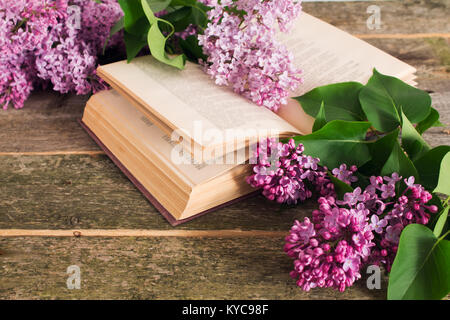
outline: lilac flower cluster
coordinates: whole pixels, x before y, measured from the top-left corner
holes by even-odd
[[[412,177],[403,180],[404,186],[402,183],[402,177],[395,173],[390,177],[371,177],[370,184],[366,189],[364,193],[365,201],[367,207],[371,213],[371,224],[377,235],[376,240],[377,246],[371,257],[371,263],[378,264],[384,264],[389,272],[397,252],[401,231],[408,225],[413,223],[426,225],[429,221],[430,215],[438,211],[438,207],[434,205],[426,205],[432,199],[432,195],[420,185],[414,183],[416,178]],[[400,184],[404,189],[401,194],[396,194]]]
[[[342,292],[361,277],[360,271],[363,263],[369,259],[371,247],[375,246],[374,237],[371,226],[368,221],[368,211],[363,205],[353,206],[349,208],[341,208],[337,206],[334,197],[323,197],[319,199],[320,209],[313,211],[312,221],[306,217],[302,223],[296,221],[286,239],[285,250],[290,257],[294,258],[294,269],[290,276],[297,279],[297,285],[306,291],[316,287],[330,287],[335,288]]]
[[[248,177],[247,181],[251,186],[262,189],[262,194],[270,200],[274,200],[280,203],[294,204],[312,197],[313,191],[322,196],[329,196],[335,194],[333,184],[328,176],[327,168],[319,165],[319,159],[308,156],[303,154],[304,148],[302,144],[296,146],[293,139],[284,144],[272,138],[262,141],[257,145],[252,159],[254,174]],[[356,167],[352,166],[348,171],[345,164],[338,169],[333,170],[333,173],[349,184],[355,181],[356,177],[352,175],[356,171]]]
[[[43,41],[46,35],[46,27],[56,23],[58,19],[62,18],[67,8],[67,4],[63,1],[37,1],[15,0],[3,0],[0,5],[0,105],[5,109],[11,101],[18,108],[22,107],[25,100],[33,89],[33,83],[36,79],[32,52],[36,46]]]
[[[208,58],[204,64],[206,72],[215,79],[216,84],[231,86],[235,92],[241,94],[259,105],[264,106],[275,111],[283,104],[287,104],[287,99],[290,90],[294,90],[302,81],[300,77],[301,71],[292,64],[293,56],[286,48],[275,39],[277,25],[282,32],[287,32],[295,19],[301,13],[301,0],[280,0],[276,1],[256,0],[209,0],[205,3],[213,8],[208,12],[210,22],[204,32],[198,36],[199,44],[203,46],[203,52]]]
[[[33,0],[3,0],[0,4],[0,106],[6,109],[10,103],[16,108],[21,108],[31,92],[36,85],[46,86],[50,82],[54,90],[64,93],[72,91],[82,95],[105,87],[95,75],[97,57],[112,26],[123,14],[116,0],[105,0],[100,3],[90,0]],[[120,38],[116,37],[109,45],[116,45]]]
[[[286,239],[285,250],[290,257],[294,258],[294,269],[291,273],[292,277],[297,279],[297,283],[302,289],[307,291],[316,287],[332,287],[343,291],[361,277],[360,270],[366,263],[384,264],[389,272],[397,251],[401,231],[410,223],[428,224],[430,213],[436,213],[438,209],[435,205],[425,205],[430,201],[432,196],[420,185],[414,183],[414,176],[403,180],[406,186],[400,196],[397,192],[403,178],[395,173],[391,176],[379,177],[371,177],[369,186],[363,191],[358,187],[351,193],[345,193],[343,201],[337,200],[335,196],[320,197],[318,201],[319,209],[312,212],[312,221],[306,217],[302,223],[295,221],[294,225]]]

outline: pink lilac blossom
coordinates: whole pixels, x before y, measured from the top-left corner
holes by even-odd
[[[414,176],[403,180],[406,186],[405,190],[400,194],[395,193],[402,181],[402,177],[395,173],[390,176],[370,178],[371,183],[363,190],[358,187],[351,193],[346,193],[343,200],[337,200],[335,196],[320,197],[318,201],[319,209],[312,212],[312,221],[306,217],[303,222],[295,221],[294,225],[286,239],[285,252],[294,259],[294,269],[291,273],[292,278],[297,279],[297,285],[307,291],[316,287],[332,287],[343,291],[361,277],[360,271],[365,264],[384,264],[387,271],[391,269],[398,247],[401,232],[410,223],[427,224],[431,213],[436,213],[438,209],[435,205],[427,205],[432,196],[420,185],[414,183]]]
[[[64,93],[72,91],[82,94],[105,87],[95,76],[97,57],[100,51],[112,25],[119,19],[122,13],[117,2],[113,0],[106,0],[101,3],[90,0],[30,0],[5,0],[0,3],[0,104],[5,110],[10,103],[16,108],[21,108],[34,87],[38,85],[44,86],[51,82],[54,90]],[[120,38],[116,37],[111,41],[110,46],[116,45]],[[80,23],[77,27],[77,15],[79,11]]]
[[[363,264],[369,259],[371,248],[375,246],[373,230],[368,218],[369,212],[363,204],[342,208],[337,206],[335,197],[322,197],[318,200],[320,209],[312,211],[312,221],[306,217],[303,222],[295,221],[294,225],[286,239],[286,243],[284,249],[290,257],[294,258],[294,269],[291,273],[291,277],[297,279],[297,285],[306,291],[318,287],[323,288],[328,287],[335,288],[342,292],[361,277],[360,271]],[[359,197],[356,193],[354,197]]]
[[[294,140],[290,139],[288,143],[283,144],[275,139],[268,139],[260,142],[257,146],[251,161],[254,165],[253,169],[254,174],[248,177],[247,181],[251,186],[262,189],[262,194],[270,200],[274,200],[280,203],[294,204],[312,197],[313,191],[322,196],[335,195],[333,184],[328,176],[327,168],[319,165],[320,160],[303,154],[304,148],[302,144],[296,146]],[[351,170],[346,170],[346,167],[341,166],[339,173],[344,176],[349,182],[358,180],[353,175],[357,168],[352,166]]]
[[[371,177],[370,184],[365,191],[365,203],[371,213],[371,223],[376,233],[376,240],[377,246],[371,257],[371,263],[384,265],[389,272],[397,252],[401,231],[408,225],[413,223],[426,225],[429,222],[430,216],[438,211],[437,206],[427,204],[432,199],[432,195],[420,185],[414,183],[416,178],[412,177],[403,180],[398,174],[394,173],[391,177],[387,176],[383,177]],[[396,193],[399,187],[399,184],[405,187],[401,194]]]
[[[264,106],[276,112],[281,105],[286,104],[290,89],[294,91],[302,80],[300,77],[301,71],[293,65],[293,55],[280,43],[276,39],[277,25],[282,32],[288,32],[293,22],[301,12],[301,0],[289,0],[268,1],[262,0],[221,0],[223,1],[209,0],[205,3],[213,8],[208,12],[209,22],[203,34],[198,35],[199,42],[208,61],[204,62],[205,70],[214,80],[217,85],[231,86],[233,90],[261,106]],[[240,15],[241,9],[246,13]]]
[[[0,104],[5,110],[11,102],[17,108],[21,108],[32,90],[33,86],[37,79],[35,71],[33,49],[46,38],[48,26],[56,23],[59,19],[64,18],[64,14],[67,9],[67,3],[64,1],[38,1],[16,0],[3,0],[0,5]]]
[[[332,170],[332,174],[337,178],[349,185],[350,185],[358,180],[357,176],[352,175],[357,171],[357,167],[353,165],[348,170],[346,164],[342,164],[339,168],[336,168]]]
[[[64,20],[53,26],[47,38],[40,45],[36,53],[36,66],[39,78],[50,81],[56,91],[63,93],[74,92],[81,95],[102,90],[107,88],[106,84],[96,76],[97,57],[101,52],[111,27],[122,15],[121,10],[116,1],[112,0],[106,0],[100,3],[89,0],[73,0],[72,4],[80,9],[79,14],[80,22],[78,26],[76,22],[78,12],[74,10],[75,18]],[[109,46],[117,44],[119,38],[116,36],[109,42]]]

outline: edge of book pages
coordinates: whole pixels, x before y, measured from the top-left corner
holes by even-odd
[[[122,163],[100,140],[87,126],[80,118],[78,122],[87,133],[93,140],[105,153],[111,160],[135,186],[144,196],[160,213],[172,226],[177,226],[184,223],[188,222],[196,218],[230,205],[234,204],[241,201],[255,196],[261,192],[258,190],[212,208],[206,210],[200,213],[194,215],[187,218],[178,220],[174,218],[170,212],[153,196],[139,181]]]

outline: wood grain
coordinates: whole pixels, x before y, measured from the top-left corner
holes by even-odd
[[[0,112],[0,152],[26,152],[71,151],[99,151],[98,146],[91,140],[80,126],[77,120],[82,117],[83,111],[87,100],[87,96],[62,95],[49,91],[36,91],[27,101],[23,109],[17,110],[10,108],[8,110]]]
[[[0,229],[62,229],[67,230],[76,229],[153,229],[166,230],[172,228],[156,210],[106,156],[79,156],[32,156],[2,157],[0,163],[0,193],[2,197],[0,204]],[[281,207],[260,197],[256,197],[222,209],[178,227],[176,229],[204,230],[215,229],[254,230],[288,230],[295,218],[299,219],[310,213],[314,205],[312,201],[294,208]]]
[[[245,231],[243,230],[184,230],[179,229],[163,230],[126,229],[85,229],[63,230],[59,229],[55,230],[35,229],[0,229],[0,237],[78,237],[128,237],[151,238],[169,237],[190,238],[236,238],[259,237],[269,237],[282,239],[287,235],[287,231],[276,231],[254,230]]]
[[[282,252],[283,239],[261,238],[231,239],[159,238],[146,239],[138,238],[9,238],[0,240],[0,247],[4,253],[0,257],[0,298],[5,299],[384,299],[386,295],[386,279],[383,277],[381,290],[367,290],[366,279],[362,279],[344,293],[331,289],[317,289],[307,293],[300,290],[289,276],[293,261]],[[66,284],[67,278],[66,269],[73,264],[79,266],[81,271],[81,290],[68,290]]]
[[[448,18],[450,7],[450,1],[446,0],[396,0],[392,1],[337,2],[322,2],[316,3],[304,2],[303,7],[305,11],[346,31],[355,34],[399,34],[450,33],[450,26]],[[377,30],[368,30],[366,21],[370,15],[366,9],[371,5],[376,5],[380,7],[381,11],[381,28]]]

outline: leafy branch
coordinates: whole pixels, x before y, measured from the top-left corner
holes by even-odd
[[[175,67],[179,69],[183,69],[187,58],[195,60],[204,58],[203,54],[196,37],[189,37],[186,39],[178,39],[178,48],[175,47],[173,41],[170,41],[173,34],[184,30],[190,25],[194,25],[200,30],[204,30],[208,21],[206,12],[210,9],[195,0],[118,0],[119,3],[124,13],[124,17],[111,29],[111,36],[118,32],[123,31],[128,62],[134,59],[144,48],[148,47],[153,57],[163,63]],[[183,52],[177,55],[176,52]]]
[[[311,135],[295,137],[295,142],[305,144],[305,153],[321,159],[321,165],[333,168],[342,163],[359,166],[360,181],[367,181],[371,175],[386,176],[396,172],[405,178],[414,176],[416,181],[432,192],[434,202],[441,210],[435,219],[431,219],[427,226],[412,224],[406,227],[401,234],[398,252],[390,273],[388,299],[440,299],[450,292],[450,242],[446,239],[450,233],[448,219],[450,197],[445,201],[440,200],[439,194],[450,195],[450,146],[445,145],[431,148],[421,135],[433,126],[443,126],[439,119],[439,114],[431,105],[431,98],[428,93],[408,85],[400,80],[380,73],[375,69],[373,75],[366,85],[354,82],[339,83],[317,88],[295,99],[300,102],[305,112],[316,118]],[[333,180],[337,190],[342,189],[342,184]]]

